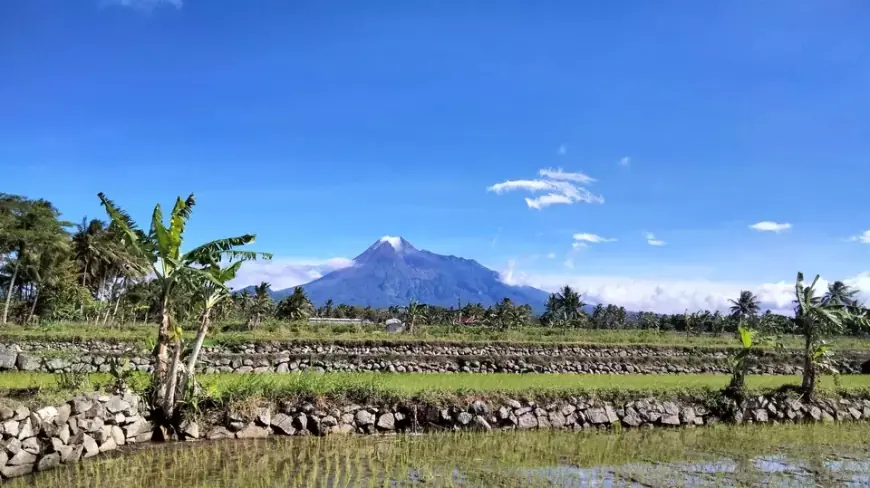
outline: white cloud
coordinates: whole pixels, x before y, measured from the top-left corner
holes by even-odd
[[[578,182],[583,184],[595,182],[595,179],[581,172],[566,172],[559,168],[557,169],[543,169],[539,170],[539,175],[545,178],[556,180],[562,180]]]
[[[575,233],[573,236],[574,240],[577,241],[593,243],[598,243],[613,242],[617,240],[614,238],[606,238],[595,234],[587,233]]]
[[[264,281],[270,283],[273,290],[279,290],[307,283],[319,278],[332,271],[350,266],[354,263],[350,259],[338,257],[324,260],[310,259],[276,258],[270,261],[253,261],[243,264],[236,278],[229,283],[231,287],[238,289],[251,285],[259,284]]]
[[[557,255],[553,252],[551,252],[546,255],[546,257],[549,259],[554,259],[556,256]]]
[[[561,155],[565,155],[567,152],[567,147],[565,144],[561,144],[558,149],[558,153]]]
[[[183,0],[103,0],[103,5],[112,5],[131,8],[138,10],[149,11],[161,5],[173,6],[177,9],[181,9],[183,5]]]
[[[850,237],[848,240],[852,242],[858,242],[866,244],[870,244],[870,230],[865,230],[862,234],[855,236]]]
[[[645,239],[646,239],[648,244],[652,246],[663,246],[667,244],[666,242],[660,239],[657,239],[655,235],[652,233],[649,232],[645,233]]]
[[[789,229],[793,226],[789,223],[779,223],[772,221],[762,221],[757,223],[756,223],[749,226],[750,228],[758,231],[767,232],[773,232],[778,233]]]
[[[512,269],[513,284],[533,286],[553,293],[567,284],[583,294],[585,300],[589,302],[620,305],[632,311],[651,311],[661,313],[680,313],[686,310],[692,311],[705,310],[727,312],[731,304],[728,300],[736,298],[742,290],[749,290],[756,294],[763,306],[777,313],[789,314],[793,312],[794,282],[787,280],[774,283],[724,282],[705,280],[668,280],[638,279],[621,276],[585,276],[573,274],[539,274],[527,273]],[[864,272],[843,281],[847,284],[860,290],[859,300],[870,301],[870,272]],[[819,296],[825,291],[828,282],[821,278],[816,288]],[[807,283],[811,282],[813,276],[806,276]]]
[[[619,161],[619,165],[623,167],[627,167],[630,165],[631,159],[630,157],[626,156],[624,157],[622,157]]]
[[[540,169],[539,174],[544,179],[522,180],[509,180],[489,186],[486,190],[499,194],[511,191],[522,190],[534,193],[539,192],[546,192],[546,194],[538,197],[524,199],[528,207],[539,210],[554,204],[593,203],[604,203],[603,197],[593,194],[582,185],[591,183],[596,180],[583,173],[577,172],[566,172],[561,169]]]

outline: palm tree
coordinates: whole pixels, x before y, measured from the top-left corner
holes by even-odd
[[[729,308],[733,317],[745,319],[757,315],[760,309],[758,299],[750,290],[742,290],[737,300],[728,300],[733,305]]]
[[[277,306],[276,315],[280,318],[292,320],[303,320],[310,316],[313,310],[313,307],[309,299],[305,294],[304,289],[300,286],[296,286],[292,294],[284,298]]]
[[[103,260],[105,256],[105,251],[104,247],[106,230],[105,225],[101,220],[95,219],[88,221],[87,218],[83,218],[82,222],[77,224],[76,232],[72,235],[72,250],[74,260],[79,264],[81,271],[81,282],[82,286],[87,286],[87,281],[89,273],[93,273],[93,269],[91,265]]]
[[[267,314],[271,308],[272,304],[271,296],[269,292],[270,284],[266,282],[261,282],[260,284],[255,286],[249,310],[249,315],[248,324],[249,328],[255,328],[259,326],[263,315]]]
[[[546,303],[544,315],[542,313],[541,320],[542,324],[551,328],[559,322],[561,310],[560,309],[560,303],[555,294],[550,294]]]
[[[815,390],[817,369],[821,368],[834,371],[829,362],[831,345],[826,342],[825,337],[829,335],[842,332],[845,323],[851,322],[865,329],[868,325],[867,317],[852,313],[852,308],[843,306],[830,300],[826,301],[822,298],[815,295],[815,287],[819,279],[818,274],[809,286],[805,286],[803,274],[798,271],[795,288],[796,301],[795,321],[805,339],[804,352],[804,366],[802,388],[805,398],[809,400],[813,398]]]
[[[841,306],[849,306],[853,307],[858,305],[858,302],[855,297],[860,291],[852,288],[841,281],[836,281],[829,284],[826,292],[822,299],[823,302]]]
[[[576,322],[584,313],[583,308],[585,305],[580,294],[573,290],[570,286],[566,285],[555,295],[555,301],[558,309],[566,320],[570,322]]]
[[[178,368],[182,347],[181,329],[172,318],[172,301],[173,291],[184,276],[199,275],[202,279],[213,280],[212,275],[200,268],[200,263],[212,259],[218,261],[224,259],[254,258],[258,253],[238,250],[238,247],[254,242],[255,236],[250,234],[215,240],[196,247],[185,253],[181,250],[186,225],[196,201],[192,193],[185,201],[178,197],[170,215],[168,228],[164,223],[161,205],[156,205],[152,214],[150,229],[147,233],[140,229],[128,214],[103,194],[99,193],[101,204],[131,250],[144,262],[158,284],[161,320],[158,329],[153,378],[154,397],[152,403],[159,414],[157,420],[165,435],[170,434],[166,429],[174,422],[176,386],[178,382]],[[169,349],[174,345],[174,355],[170,364]]]

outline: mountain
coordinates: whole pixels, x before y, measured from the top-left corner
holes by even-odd
[[[507,285],[501,281],[498,273],[485,267],[474,260],[436,254],[425,250],[419,250],[401,237],[385,236],[377,241],[353,260],[352,266],[334,271],[302,286],[313,303],[318,307],[331,298],[335,304],[342,303],[379,308],[395,305],[407,305],[411,298],[426,304],[449,307],[456,306],[461,299],[462,304],[479,302],[485,306],[493,305],[507,297],[517,304],[530,304],[536,312],[542,311],[549,293],[532,287]],[[292,293],[292,288],[272,292],[276,299]]]

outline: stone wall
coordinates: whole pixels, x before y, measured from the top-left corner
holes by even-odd
[[[605,400],[597,397],[565,397],[538,401],[504,398],[481,398],[437,404],[415,400],[397,404],[352,403],[321,398],[311,402],[293,401],[245,407],[245,413],[225,409],[205,408],[183,422],[180,429],[183,440],[264,438],[271,436],[307,436],[421,432],[444,430],[531,430],[535,429],[604,430],[619,428],[691,428],[723,422],[746,423],[784,423],[870,420],[870,398],[830,398],[808,404],[778,393],[754,397],[739,404],[723,398],[668,398],[644,397]],[[151,442],[152,427],[139,395],[127,393],[122,395],[93,394],[74,398],[66,403],[32,410],[22,406],[11,407],[0,403],[0,477],[8,479],[73,463],[134,443]]]
[[[333,344],[300,342],[296,343],[263,343],[213,347],[204,347],[199,367],[202,372],[266,372],[326,371],[519,373],[649,374],[730,373],[733,349],[632,346],[543,346],[483,345],[469,346],[418,344]],[[152,366],[149,355],[134,343],[96,341],[78,342],[30,341],[0,344],[0,370],[108,372],[115,359],[129,360],[128,367],[148,372]],[[752,372],[758,374],[802,374],[800,355],[796,351],[780,352],[759,350]],[[860,373],[866,360],[865,353],[857,351],[841,351],[834,361],[836,368],[843,374]]]
[[[140,409],[140,399],[138,395],[128,393],[123,395],[106,395],[98,394],[78,397],[58,406],[49,406],[35,410],[20,405],[15,407],[0,404],[0,431],[2,438],[0,449],[0,475],[5,479],[54,468],[62,464],[68,464],[106,452],[114,450],[126,444],[151,441],[152,427],[145,417],[144,409]]]

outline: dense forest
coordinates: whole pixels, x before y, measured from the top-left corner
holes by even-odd
[[[48,201],[0,193],[0,296],[3,302],[0,322],[32,325],[63,321],[109,326],[132,323],[158,323],[161,313],[161,284],[152,279],[151,267],[113,219],[84,219],[75,223],[62,220],[59,210]],[[567,286],[550,296],[544,314],[536,315],[530,306],[505,300],[490,308],[470,302],[446,308],[413,302],[404,307],[381,309],[328,302],[316,308],[307,298],[302,287],[276,304],[271,298],[267,282],[217,301],[210,309],[211,321],[236,322],[255,329],[265,320],[303,320],[309,317],[353,318],[379,322],[396,316],[410,325],[441,324],[511,328],[533,325],[606,329],[641,329],[719,334],[736,331],[740,320],[749,321],[757,328],[781,333],[796,332],[793,318],[761,311],[757,297],[750,291],[740,292],[727,312],[706,311],[676,314],[658,314],[650,312],[629,312],[617,305],[587,305],[579,293]],[[180,280],[172,289],[172,316],[178,323],[194,323],[200,320],[204,302],[210,299],[199,279]],[[856,300],[858,290],[835,281],[818,301],[864,309]],[[242,262],[220,269],[224,283],[234,277]],[[860,327],[847,323],[844,333],[860,333]]]

